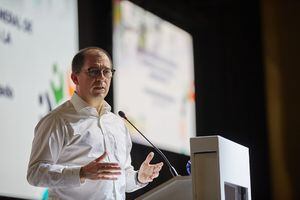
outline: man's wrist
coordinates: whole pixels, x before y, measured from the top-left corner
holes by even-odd
[[[147,184],[142,182],[141,182],[138,177],[139,177],[139,171],[137,171],[136,176],[136,180],[138,184],[142,185]]]
[[[85,181],[85,176],[83,171],[83,167],[81,167],[80,170],[79,175],[81,184],[82,183],[86,182]]]

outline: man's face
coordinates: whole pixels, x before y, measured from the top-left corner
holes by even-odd
[[[112,68],[111,63],[108,57],[103,53],[98,50],[90,50],[86,52],[84,64],[79,74],[72,74],[72,78],[77,88],[77,94],[87,102],[99,98],[104,99],[108,93],[111,81],[111,77],[108,78],[104,76],[105,70],[108,71]],[[100,68],[102,72],[96,76],[91,76],[91,72],[96,71]]]

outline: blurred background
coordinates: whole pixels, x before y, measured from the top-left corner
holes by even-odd
[[[255,0],[246,2],[235,0],[150,0],[132,0],[128,1],[116,0],[89,0],[0,0],[0,153],[1,157],[0,184],[0,199],[47,199],[47,189],[31,187],[26,180],[26,173],[34,127],[40,118],[69,98],[74,91],[74,86],[69,78],[72,57],[78,50],[88,46],[98,46],[108,51],[112,56],[116,72],[110,92],[106,99],[116,114],[118,110],[123,110],[128,116],[166,155],[181,175],[187,175],[186,164],[189,159],[189,138],[196,136],[219,135],[248,147],[250,155],[251,187],[252,199],[264,199],[284,200],[300,199],[299,169],[300,165],[300,127],[300,95],[299,86],[300,64],[298,55],[300,43],[300,1],[292,0]],[[153,150],[133,131],[132,165],[137,169],[148,153]],[[127,194],[127,199],[133,199],[168,180],[172,177],[166,166],[158,178],[143,189]],[[154,162],[162,160],[156,155]]]

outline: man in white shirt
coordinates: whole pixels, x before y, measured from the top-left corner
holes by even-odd
[[[125,124],[121,118],[111,112],[111,107],[104,99],[108,93],[111,81],[114,71],[111,60],[108,54],[100,48],[94,47],[91,47],[80,50],[74,57],[72,63],[72,73],[71,77],[76,86],[76,91],[70,100],[58,107],[47,115],[36,125],[34,137],[27,175],[27,181],[34,186],[49,187],[49,199],[74,199],[82,200],[95,199],[99,200],[106,199],[125,199],[125,192],[132,192],[146,185],[158,176],[163,164],[162,162],[157,164],[149,164],[155,154],[150,153],[140,167],[139,171],[134,170],[131,164],[131,158],[130,153],[132,144],[129,133]]]

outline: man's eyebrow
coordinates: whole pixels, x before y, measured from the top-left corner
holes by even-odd
[[[102,65],[100,67],[98,66],[91,66],[93,65],[89,66],[89,68],[106,68],[110,69],[111,67],[106,66]]]

